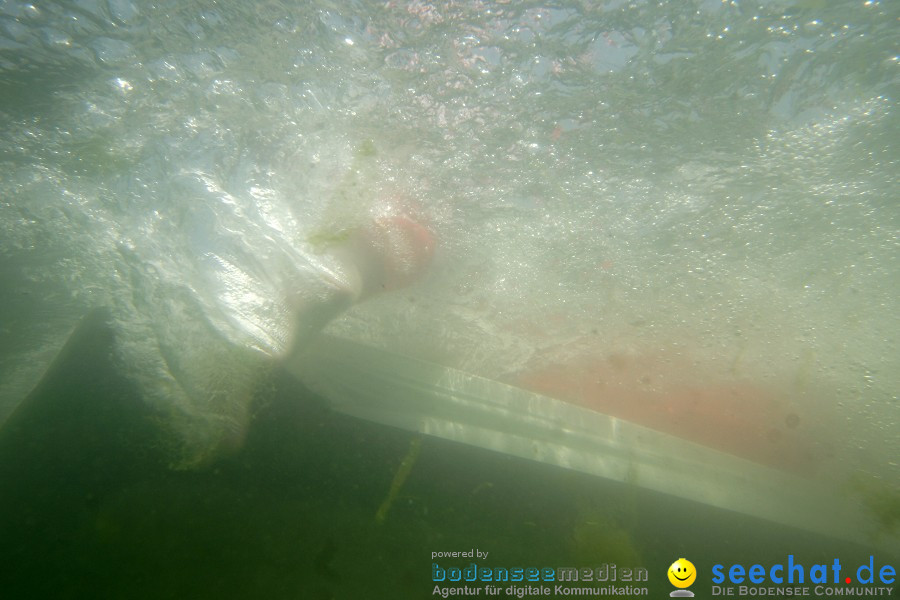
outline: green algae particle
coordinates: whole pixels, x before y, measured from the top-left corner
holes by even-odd
[[[601,504],[595,499],[581,497],[576,500],[575,515],[570,541],[572,557],[582,564],[592,564],[598,560],[618,565],[631,566],[641,564],[641,556],[625,522],[633,519],[633,508],[623,503],[612,502],[619,508],[614,508],[605,503]]]
[[[900,493],[894,492],[883,491],[878,494],[867,498],[867,504],[880,524],[893,533],[900,531]]]
[[[115,140],[108,136],[101,135],[72,142],[58,159],[63,167],[75,174],[82,175],[124,175],[131,171],[136,161],[135,150],[120,147],[116,144]]]
[[[375,146],[374,141],[370,139],[365,139],[360,145],[357,150],[357,157],[366,158],[373,157],[377,155],[377,150]]]
[[[892,533],[900,532],[900,489],[891,486],[885,482],[874,477],[857,474],[850,480],[849,485],[850,490],[858,494],[870,513],[885,531]]]
[[[587,515],[583,515],[572,531],[572,548],[574,559],[585,565],[598,560],[626,566],[640,565],[640,555],[634,544],[632,537],[626,530],[615,524],[613,520],[601,515],[594,515],[591,519]]]
[[[344,243],[349,240],[351,233],[349,229],[338,231],[321,230],[314,232],[306,239],[314,251],[319,252],[323,252],[337,245]]]

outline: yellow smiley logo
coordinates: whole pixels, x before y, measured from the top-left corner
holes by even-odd
[[[696,570],[693,564],[684,558],[680,558],[670,566],[668,573],[668,577],[671,584],[678,588],[686,588],[693,584],[696,578]]]

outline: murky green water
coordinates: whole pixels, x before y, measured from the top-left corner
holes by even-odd
[[[105,367],[113,334],[96,319],[73,340],[63,358],[0,433],[0,523],[3,590],[18,596],[65,598],[129,597],[426,598],[433,592],[432,565],[500,567],[643,567],[648,570],[647,595],[626,597],[660,597],[671,591],[663,573],[676,556],[688,556],[699,569],[697,595],[710,593],[710,571],[714,564],[784,564],[790,553],[799,564],[831,564],[836,557],[847,568],[866,563],[873,551],[879,566],[897,561],[882,549],[852,544],[569,471],[430,437],[423,437],[335,414],[286,373],[275,372],[260,384],[254,407],[254,417],[241,450],[202,470],[174,471],[167,465],[168,453],[158,446],[158,416],[145,407],[139,390],[121,372]],[[433,552],[467,552],[475,548],[488,554],[488,559],[431,559]],[[399,491],[385,508],[396,473],[412,457],[411,468]]]
[[[407,436],[330,415],[287,414],[264,444],[248,417],[297,327],[291,302],[315,297],[326,261],[318,245],[365,221],[373,206],[395,202],[414,209],[435,235],[436,257],[425,276],[411,287],[361,303],[331,325],[332,333],[558,396],[852,492],[896,532],[896,487],[900,470],[898,327],[898,7],[892,2],[562,2],[141,3],[88,0],[70,3],[4,2],[0,17],[0,420],[11,414],[37,382],[79,319],[95,306],[109,309],[115,341],[102,367],[122,376],[155,427],[170,433],[164,452],[124,480],[117,473],[83,500],[87,467],[73,465],[73,496],[87,503],[73,520],[57,517],[70,549],[46,556],[54,572],[84,540],[89,561],[129,564],[109,595],[121,597],[132,576],[177,596],[191,568],[176,569],[170,556],[214,552],[194,590],[296,597],[365,595],[366,580],[424,598],[430,551],[440,545],[480,545],[513,563],[591,554],[594,534],[646,565],[665,565],[682,552],[748,563],[769,550],[780,556],[799,538],[693,505],[687,533],[655,525],[680,502],[614,486],[427,438],[391,521],[378,530],[373,517],[409,444]],[[235,452],[220,472],[171,473],[153,461],[187,464],[213,460],[223,446]],[[63,467],[36,453],[15,475],[56,478]],[[45,552],[26,542],[40,515],[25,524],[11,553],[22,561]],[[209,519],[189,541],[161,539],[195,519]],[[816,541],[796,541],[815,555],[857,551]],[[309,429],[320,417],[339,429],[324,441]],[[59,595],[84,596],[74,566],[62,591]],[[308,536],[311,543],[290,563],[294,539]],[[482,475],[454,469],[457,453]],[[155,577],[142,567],[164,555]],[[522,475],[501,484],[498,474],[510,469]],[[36,570],[25,570],[20,583],[39,579]],[[708,532],[718,518],[726,538]]]

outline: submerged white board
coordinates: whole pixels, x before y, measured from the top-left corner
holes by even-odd
[[[712,449],[608,415],[451,368],[392,353],[336,337],[322,336],[308,353],[294,358],[287,368],[313,390],[325,397],[335,410],[359,418],[626,483],[821,534],[896,551],[900,544],[896,538],[887,537],[861,503],[828,483],[808,480]]]

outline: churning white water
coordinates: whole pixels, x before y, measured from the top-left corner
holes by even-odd
[[[238,422],[261,357],[283,353],[294,326],[286,298],[307,294],[315,302],[317,274],[328,265],[315,241],[360,222],[380,202],[414,205],[436,235],[437,255],[426,276],[414,286],[362,303],[332,326],[344,335],[510,381],[547,362],[594,353],[640,367],[642,384],[674,378],[752,382],[803,398],[799,424],[826,421],[830,464],[900,478],[898,326],[898,192],[898,3],[876,1],[496,2],[155,2],[82,0],[56,3],[0,1],[0,415],[7,416],[37,379],[73,324],[92,306],[110,307],[120,336],[120,361],[156,405],[170,410],[190,452],[201,453]]]

